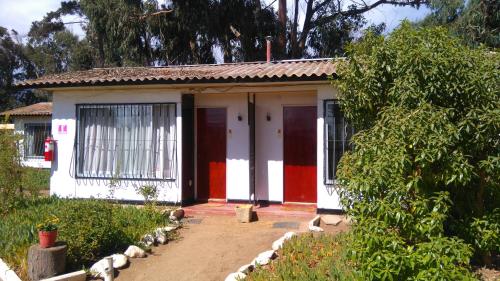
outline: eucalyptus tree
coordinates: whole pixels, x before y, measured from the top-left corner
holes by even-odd
[[[287,51],[285,56],[289,58],[300,58],[308,55],[308,48],[311,42],[317,54],[321,54],[322,49],[335,47],[337,50],[330,50],[329,53],[333,54],[341,52],[345,45],[344,42],[349,40],[349,33],[357,30],[360,26],[363,14],[382,5],[405,6],[418,7],[429,4],[431,0],[386,0],[364,1],[338,0],[307,0],[302,4],[303,1],[293,0],[293,10],[290,15],[290,20],[287,21],[287,27],[280,30],[287,32],[288,43],[286,47]]]
[[[0,26],[0,110],[4,110],[11,107],[17,103],[18,103],[19,97],[16,91],[13,87],[14,82],[17,80],[22,80],[28,78],[32,75],[32,65],[26,56],[25,56],[22,43],[17,38],[17,32],[13,30],[9,31],[5,28]]]
[[[444,26],[450,29],[452,33],[460,37],[465,42],[470,45],[484,44],[489,47],[496,48],[500,47],[500,2],[492,0],[469,0],[471,1],[459,0],[446,1],[442,0],[434,0],[430,6],[432,13],[417,24],[424,26]]]

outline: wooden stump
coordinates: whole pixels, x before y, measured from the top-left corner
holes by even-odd
[[[62,242],[57,242],[55,246],[50,248],[40,248],[39,245],[33,245],[29,248],[28,255],[28,273],[30,280],[35,281],[43,279],[52,277],[65,272],[66,260],[67,247],[66,243]]]

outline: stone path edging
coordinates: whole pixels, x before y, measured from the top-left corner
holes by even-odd
[[[267,265],[270,261],[276,259],[277,255],[276,251],[283,247],[284,242],[288,240],[297,235],[295,232],[290,231],[284,234],[283,236],[272,243],[272,249],[261,253],[256,256],[250,264],[247,264],[240,267],[237,272],[230,273],[225,279],[225,281],[231,281],[244,280],[248,274],[254,270],[257,266],[262,265]]]
[[[3,281],[22,281],[12,269],[1,259],[0,260],[0,280]]]

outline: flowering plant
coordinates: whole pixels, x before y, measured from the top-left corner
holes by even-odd
[[[47,218],[44,222],[37,224],[37,230],[40,231],[54,231],[58,229],[58,227],[59,219],[55,216],[50,217],[52,218]]]

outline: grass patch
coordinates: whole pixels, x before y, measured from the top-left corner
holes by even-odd
[[[38,235],[35,225],[54,215],[60,219],[59,234],[58,240],[68,242],[67,270],[78,270],[107,255],[122,251],[130,244],[139,240],[141,236],[152,231],[157,227],[168,223],[167,219],[157,210],[150,208],[137,208],[133,206],[127,206],[115,205],[109,202],[93,200],[70,200],[52,197],[28,200],[24,200],[20,203],[6,215],[0,218],[0,257],[5,261],[19,274],[22,279],[27,279],[27,252],[30,245],[38,243]]]
[[[285,243],[283,248],[278,251],[278,258],[269,265],[265,267],[258,268],[248,276],[247,280],[257,281],[278,280],[299,280],[303,281],[314,280],[354,280],[350,267],[343,257],[343,234],[335,235],[324,234],[316,235],[308,233],[293,238]]]
[[[22,184],[23,188],[32,193],[36,194],[40,191],[45,190],[49,190],[50,184],[50,169],[45,169],[28,167],[24,167],[22,175]]]

